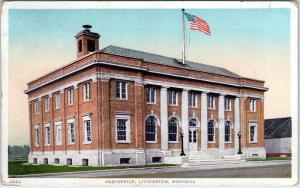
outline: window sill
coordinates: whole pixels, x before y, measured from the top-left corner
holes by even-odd
[[[92,100],[90,99],[85,99],[87,100],[83,100],[83,102],[90,102]]]
[[[116,141],[116,144],[130,144],[132,142],[128,141]]]
[[[168,104],[168,106],[175,107],[179,106],[177,105],[179,104]]]
[[[60,110],[60,106],[59,108],[55,108],[55,110]]]
[[[206,108],[209,110],[217,110],[214,108]]]
[[[147,102],[146,104],[151,105],[156,105],[156,103]]]
[[[146,141],[147,144],[156,144],[158,142],[156,141]]]
[[[75,145],[75,143],[68,143],[68,145]]]
[[[250,144],[257,144],[259,142],[255,141],[249,141]]]
[[[43,146],[47,147],[52,146],[50,144],[46,144]]]
[[[180,142],[178,141],[168,141],[168,143],[173,144],[178,144]]]
[[[92,141],[88,142],[84,142],[83,144],[88,145],[92,144]]]
[[[118,98],[115,100],[120,101],[127,101],[128,99],[129,98],[123,99]]]
[[[66,106],[74,106],[74,104],[69,104]]]
[[[226,141],[223,143],[228,144],[232,144],[232,141]]]
[[[61,142],[60,144],[56,144],[55,146],[62,146]]]
[[[209,141],[206,143],[211,144],[216,144],[216,141]]]
[[[247,111],[250,113],[256,113],[258,111]]]
[[[33,146],[37,148],[41,146],[39,145],[35,145],[36,146]]]
[[[195,109],[199,108],[196,106],[189,106],[189,108]]]
[[[229,109],[225,109],[226,112],[231,112],[233,111]]]
[[[44,113],[48,113],[50,111],[48,110],[46,111],[44,111]]]

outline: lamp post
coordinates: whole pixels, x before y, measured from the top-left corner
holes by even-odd
[[[181,140],[181,151],[180,156],[185,156],[184,150],[183,147],[183,136],[184,138],[183,133],[181,130],[180,134]]]
[[[241,132],[240,130],[237,134],[239,141],[239,148],[237,154],[243,154],[241,150]]]

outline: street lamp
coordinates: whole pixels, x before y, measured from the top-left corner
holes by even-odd
[[[237,134],[239,141],[239,148],[237,154],[243,154],[241,150],[241,132],[240,130]]]
[[[184,150],[183,147],[183,133],[181,130],[180,134],[181,140],[181,151],[180,156],[185,156]]]

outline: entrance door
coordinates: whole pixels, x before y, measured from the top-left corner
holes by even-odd
[[[197,144],[198,146],[197,141],[197,129],[189,129],[189,150],[192,151],[197,151]]]

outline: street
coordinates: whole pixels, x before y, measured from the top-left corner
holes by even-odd
[[[158,173],[140,174],[125,175],[115,176],[108,176],[111,178],[287,178],[291,177],[291,165],[286,164],[288,165],[269,166],[265,167],[249,167],[233,169],[216,169],[196,170],[176,172],[161,173],[157,172]]]
[[[243,164],[231,166],[227,165],[221,165],[189,167],[185,168],[179,167],[160,167],[150,168],[136,169],[120,169],[85,171],[52,173],[42,174],[35,174],[21,175],[11,176],[9,177],[24,178],[40,177],[47,178],[286,178],[291,177],[291,161],[282,161],[257,161],[247,162]]]

